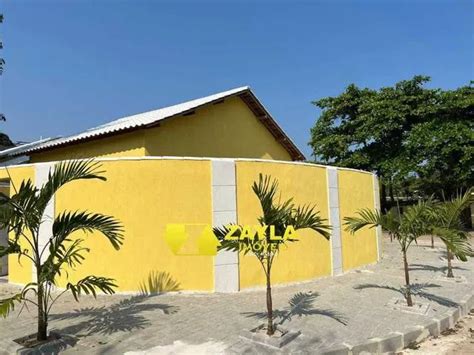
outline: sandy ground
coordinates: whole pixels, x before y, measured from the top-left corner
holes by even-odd
[[[446,332],[441,337],[431,337],[419,345],[418,349],[407,349],[402,352],[402,354],[415,354],[419,355],[423,354],[462,355],[467,354],[471,355],[474,354],[474,312],[472,309],[469,315],[465,317],[457,323],[454,329]]]

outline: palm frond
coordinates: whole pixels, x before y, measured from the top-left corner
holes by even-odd
[[[362,209],[356,212],[357,217],[345,217],[344,220],[345,221],[344,225],[346,230],[353,234],[357,231],[365,227],[373,228],[379,226],[381,226],[386,229],[393,226],[387,224],[385,220],[379,211],[366,208],[367,209]]]
[[[6,318],[15,308],[16,303],[21,303],[23,299],[22,296],[22,292],[11,297],[4,299],[0,300],[0,315],[4,318]]]
[[[63,212],[55,218],[53,225],[53,239],[50,246],[50,253],[53,254],[60,244],[71,234],[76,231],[92,232],[97,231],[103,234],[110,242],[117,251],[123,243],[123,226],[119,221],[110,216],[96,213],[89,213],[85,211]]]
[[[77,265],[81,265],[85,258],[83,254],[91,251],[87,248],[81,247],[82,239],[77,239],[73,241],[67,239],[62,243],[54,247],[58,248],[53,250],[54,246],[50,246],[50,252],[52,249],[54,253],[50,253],[46,261],[44,262],[42,267],[39,281],[44,282],[49,282],[55,284],[55,276],[61,276],[61,271],[63,264],[67,264],[73,271]],[[72,242],[67,245],[64,244],[64,242]]]
[[[87,160],[76,160],[57,163],[49,173],[47,182],[39,189],[38,199],[40,210],[43,211],[50,200],[57,191],[64,185],[75,180],[92,179],[107,180],[102,174],[103,174],[100,163],[96,162],[91,159]]]
[[[67,284],[66,289],[71,291],[76,301],[80,301],[78,299],[82,294],[94,296],[94,299],[97,295],[97,290],[98,290],[106,294],[113,294],[116,292],[114,290],[117,286],[114,279],[103,277],[99,277],[91,275],[79,281],[75,284],[69,283]]]
[[[259,223],[262,225],[274,225],[277,229],[277,233],[282,233],[285,231],[278,227],[282,225],[282,222],[286,221],[294,208],[292,199],[289,199],[283,202],[276,201],[276,197],[278,190],[278,181],[266,175],[259,174],[259,178],[258,182],[254,182],[252,188],[260,203],[262,210],[262,215],[259,219]]]
[[[240,226],[234,225],[234,226],[238,227],[233,234],[235,237],[235,239],[224,239],[232,230],[232,225],[224,225],[226,226],[221,226],[213,228],[213,231],[220,243],[217,250],[224,250],[238,252],[240,249],[240,243],[238,239],[241,234],[241,230]]]
[[[330,238],[330,234],[331,226],[327,224],[327,220],[322,218],[321,217],[315,206],[308,205],[298,206],[290,215],[290,220],[288,225],[294,226],[295,230],[302,229],[310,229],[320,234],[324,237],[329,240]]]
[[[14,234],[20,234],[25,229],[38,230],[41,222],[42,212],[40,211],[37,197],[38,189],[33,185],[32,181],[29,179],[21,182],[20,187],[14,195],[6,201],[4,198],[0,216],[2,228],[8,228],[16,233]]]
[[[432,233],[439,237],[445,244],[450,251],[459,259],[463,261],[467,261],[467,256],[472,256],[473,252],[470,245],[469,238],[467,233],[461,230],[456,230],[448,228],[435,226],[432,230]]]
[[[415,239],[422,235],[431,233],[432,227],[430,220],[433,213],[433,203],[429,200],[427,201],[420,201],[416,204],[409,207],[405,210],[401,219],[400,229],[402,233],[406,235],[410,235],[412,239]]]

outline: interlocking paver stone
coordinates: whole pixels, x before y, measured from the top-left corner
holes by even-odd
[[[305,283],[274,287],[274,310],[284,316],[276,319],[285,328],[301,332],[300,336],[276,353],[314,354],[332,350],[334,354],[346,354],[343,343],[357,345],[355,352],[369,351],[380,348],[380,339],[388,343],[395,332],[411,334],[404,340],[405,346],[408,338],[420,339],[416,326],[424,327],[424,337],[429,331],[433,336],[450,326],[459,313],[458,306],[464,315],[473,305],[474,260],[455,264],[454,275],[463,276],[467,283],[438,282],[439,276],[444,274],[446,264],[439,258],[445,256],[445,248],[439,243],[434,250],[428,247],[430,240],[424,240],[410,249],[408,256],[411,270],[410,274],[413,284],[418,287],[414,296],[414,302],[429,303],[430,307],[426,314],[405,313],[386,306],[390,300],[401,295],[397,290],[404,282],[401,255],[398,250],[396,242],[391,243],[385,238],[383,248],[383,259],[377,264],[351,271],[337,277],[328,277]],[[100,296],[95,300],[90,297],[83,297],[77,304],[70,295],[65,296],[56,303],[50,319],[50,329],[77,338],[76,346],[64,350],[65,354],[73,353],[78,354],[120,353],[137,350],[144,350],[158,346],[169,346],[178,340],[187,344],[202,344],[210,341],[224,344],[228,353],[271,354],[276,351],[238,339],[241,330],[255,328],[264,321],[265,294],[263,290],[242,291],[236,294],[167,294],[150,297],[136,297],[128,295]],[[29,307],[18,316],[17,310],[5,319],[0,319],[0,354],[16,353],[21,347],[12,340],[35,332],[35,311]],[[299,315],[284,318],[289,306],[288,302],[297,292],[312,293],[314,301],[311,308]],[[0,283],[0,299],[18,290],[17,286]]]

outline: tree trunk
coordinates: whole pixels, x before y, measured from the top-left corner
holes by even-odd
[[[389,186],[389,190],[390,198],[393,205],[395,202],[394,192],[392,183],[391,182]]]
[[[38,305],[38,309],[37,332],[37,339],[38,341],[42,341],[47,340],[47,320],[48,322],[46,310],[44,308],[44,290],[43,285],[39,284],[38,287],[38,293],[37,297]]]
[[[269,260],[267,263],[266,285],[266,294],[267,316],[267,335],[271,336],[272,335],[274,334],[273,313],[272,303],[271,284],[271,279],[270,274],[271,270],[269,266]]]
[[[434,248],[434,237],[435,236],[431,235],[431,248]]]
[[[411,307],[413,306],[413,303],[411,295],[411,289],[410,285],[409,272],[407,258],[406,252],[404,249],[403,253],[403,257],[404,267],[405,277],[406,291],[405,295],[407,303],[408,306]]]
[[[447,277],[450,278],[454,278],[453,269],[452,270],[452,265],[451,261],[453,256],[448,247],[447,250],[447,260],[448,264]]]
[[[381,185],[381,210],[384,214],[385,213],[388,211],[387,204],[387,198],[386,187],[385,183],[382,182]]]

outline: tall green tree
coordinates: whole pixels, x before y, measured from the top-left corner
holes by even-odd
[[[302,229],[311,229],[328,240],[330,236],[330,226],[320,216],[314,205],[296,206],[291,199],[281,202],[278,196],[278,180],[260,174],[258,182],[253,183],[252,188],[260,203],[263,214],[257,219],[262,228],[256,233],[250,232],[243,226],[233,232],[231,226],[223,226],[215,229],[215,233],[221,243],[219,249],[253,254],[259,261],[265,275],[266,283],[267,333],[270,337],[276,331],[273,319],[272,286],[271,274],[275,258],[279,255],[280,249],[298,241],[295,235],[287,235],[289,228],[295,232]],[[233,239],[225,239],[231,233]],[[285,234],[289,238],[284,238]]]
[[[410,187],[423,194],[451,195],[460,188],[466,188],[474,184],[474,89],[473,84],[453,90],[430,89],[425,86],[431,79],[426,76],[415,76],[411,79],[400,81],[392,87],[385,87],[378,89],[360,88],[353,84],[349,85],[343,93],[335,97],[328,97],[312,102],[323,111],[311,130],[311,139],[309,143],[313,150],[314,157],[317,162],[374,171],[381,178],[383,203],[388,195],[394,196],[394,188],[403,189]],[[417,184],[412,184],[415,176]]]
[[[31,180],[23,181],[11,197],[0,194],[0,227],[9,230],[8,246],[0,248],[0,257],[9,254],[17,254],[19,262],[22,258],[29,259],[35,268],[36,280],[27,284],[21,292],[10,297],[0,300],[0,315],[6,317],[14,308],[17,303],[29,303],[34,305],[38,310],[37,341],[47,340],[48,315],[57,299],[69,290],[76,300],[82,294],[92,294],[95,298],[97,290],[109,294],[114,293],[115,284],[113,279],[99,276],[90,275],[75,283],[68,282],[64,291],[58,294],[54,292],[57,280],[68,269],[74,269],[82,263],[90,249],[83,246],[83,238],[72,238],[71,234],[77,231],[92,232],[97,231],[107,238],[113,247],[118,250],[122,243],[122,225],[111,216],[83,211],[64,211],[56,216],[47,243],[42,247],[39,237],[40,227],[49,216],[45,216],[46,207],[57,191],[63,186],[76,180],[91,179],[105,180],[98,163],[87,161],[73,161],[56,164],[53,171],[49,172],[47,183],[39,188],[35,187]]]

